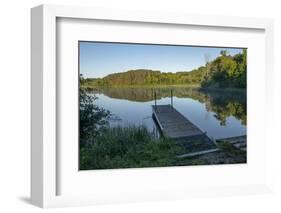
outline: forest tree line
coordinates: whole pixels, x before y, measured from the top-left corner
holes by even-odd
[[[228,87],[241,88],[246,88],[247,57],[247,53],[245,49],[241,52],[232,56],[226,51],[221,51],[219,56],[213,60],[206,63],[205,65],[193,70],[173,73],[169,72],[164,72],[146,69],[129,70],[125,72],[109,74],[103,78],[91,78],[83,79],[81,83],[81,87],[88,88],[106,87],[117,86],[147,86],[183,85],[187,86],[192,85],[198,85],[202,87],[207,87],[224,88]]]

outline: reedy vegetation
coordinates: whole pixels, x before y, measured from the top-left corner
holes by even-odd
[[[116,127],[108,128],[101,134],[96,137],[91,137],[88,145],[81,148],[80,151],[80,169],[84,170],[91,169],[103,169],[126,168],[155,167],[164,166],[171,166],[175,164],[176,158],[176,154],[178,147],[175,143],[168,139],[164,138],[157,139],[152,136],[145,126],[130,126],[128,127]]]

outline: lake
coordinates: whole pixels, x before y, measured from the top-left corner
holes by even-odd
[[[155,104],[155,93],[157,105],[166,104],[171,104],[171,89],[173,94],[173,107],[181,113],[197,126],[210,137],[215,139],[242,135],[246,135],[246,122],[247,118],[246,111],[246,92],[242,90],[235,90],[221,89],[211,90],[187,87],[167,87],[163,88],[107,88],[97,89],[87,93],[94,95],[98,98],[95,102],[95,104],[110,111],[112,115],[110,119],[110,125],[112,126],[145,125],[155,136],[160,135],[152,117],[152,108],[151,106]]]

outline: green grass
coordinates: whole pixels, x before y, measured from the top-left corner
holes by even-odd
[[[163,138],[158,139],[154,138],[144,126],[132,126],[128,127],[117,127],[109,128],[100,136],[91,139],[87,146],[80,148],[80,170],[101,169],[128,168],[153,167],[171,166],[176,164],[176,154],[178,151],[178,146],[171,140]]]
[[[192,152],[191,150],[187,150],[182,146],[171,139],[165,138],[154,138],[145,126],[130,126],[128,127],[117,127],[107,128],[103,134],[88,139],[86,145],[80,147],[80,164],[79,168],[82,170],[105,169],[130,168],[158,167],[173,166],[199,165],[246,162],[245,153],[227,142],[220,142],[218,145],[222,152],[212,154],[209,159],[208,157],[200,156],[188,158],[178,158],[177,155],[184,153]],[[198,141],[191,141],[192,146],[198,145]]]

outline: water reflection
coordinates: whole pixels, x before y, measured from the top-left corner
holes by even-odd
[[[111,99],[112,99],[112,104],[115,105],[113,99],[124,100],[132,102],[138,102],[142,103],[151,102],[151,104],[154,104],[155,94],[157,102],[164,99],[169,99],[163,104],[170,104],[171,90],[173,91],[172,95],[178,101],[174,104],[176,105],[188,99],[192,100],[197,101],[205,105],[206,112],[211,112],[213,115],[219,122],[221,126],[226,126],[228,118],[233,117],[240,121],[242,126],[246,126],[246,92],[239,90],[222,90],[224,89],[211,90],[195,88],[183,87],[176,87],[172,88],[105,88],[97,90],[91,91],[99,96],[104,95]],[[209,113],[205,113],[205,119],[208,119]],[[125,105],[123,110],[126,110]],[[185,106],[188,106],[187,102]],[[116,115],[119,119],[118,115]]]

